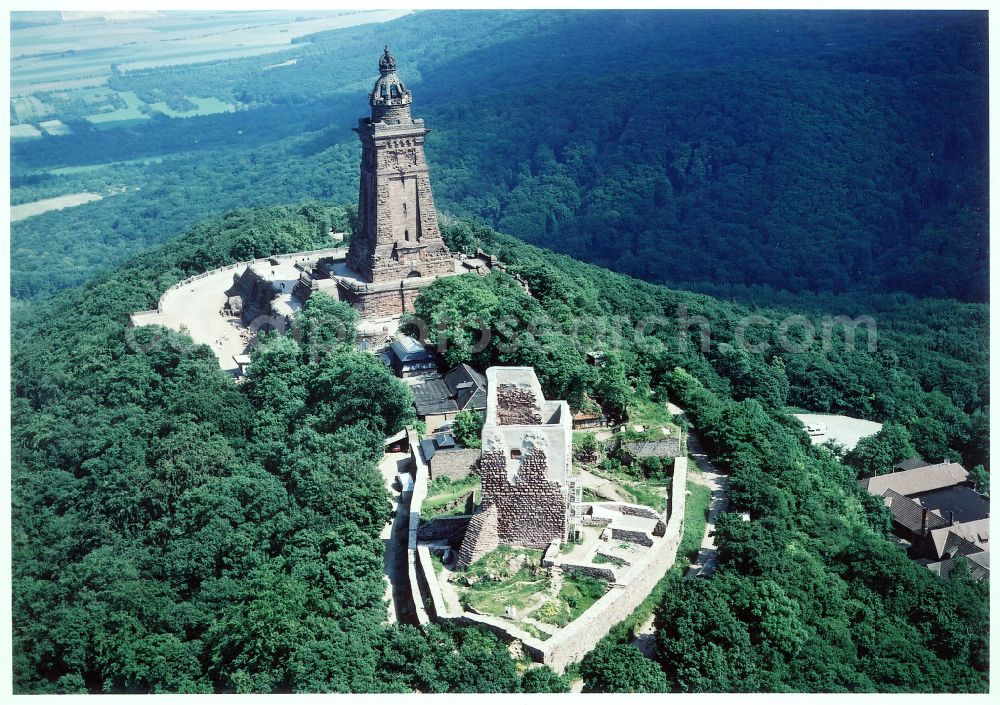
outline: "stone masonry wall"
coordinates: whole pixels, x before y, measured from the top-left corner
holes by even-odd
[[[430,462],[431,480],[440,477],[447,477],[453,480],[461,480],[467,478],[472,472],[478,461],[480,453],[479,449],[458,448],[449,450],[439,450],[435,453]]]
[[[508,480],[505,454],[501,451],[483,451],[480,460],[483,505],[495,505],[498,512],[498,535],[501,543],[544,550],[552,540],[564,541],[566,537],[567,501],[558,482],[549,481],[546,477],[547,463],[545,453],[536,449],[527,451],[522,455],[519,470],[512,482]]]
[[[358,310],[362,318],[370,319],[400,315],[405,312],[412,312],[414,302],[419,293],[419,289],[408,289],[377,292],[348,293],[347,297],[352,306]]]
[[[589,565],[561,563],[561,569],[565,572],[570,572],[597,578],[613,583],[615,582],[616,578],[614,570],[609,568],[603,568]]]
[[[540,425],[542,421],[537,406],[537,401],[531,391],[514,385],[500,384],[497,390],[497,412],[499,423],[503,425]]]
[[[495,505],[490,505],[473,517],[469,522],[459,550],[458,566],[466,567],[499,546],[499,540],[497,532],[498,520],[498,513]]]
[[[425,524],[420,525],[417,534],[417,540],[431,542],[438,541],[445,541],[454,548],[459,548],[466,532],[468,524],[472,517],[468,515],[438,517]]]

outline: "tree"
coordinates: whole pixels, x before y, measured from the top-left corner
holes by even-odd
[[[463,410],[457,414],[453,422],[453,434],[456,440],[462,445],[468,448],[479,448],[481,445],[481,439],[482,429],[485,419],[484,415],[478,412]]]
[[[976,465],[970,473],[970,480],[973,482],[975,490],[988,499],[990,494],[990,475],[983,465]]]
[[[844,461],[857,470],[859,479],[891,472],[895,464],[916,455],[916,450],[911,442],[909,433],[901,424],[887,423],[877,434],[860,439],[855,447],[844,455]]]
[[[356,326],[360,318],[358,312],[348,304],[337,300],[322,292],[314,292],[309,298],[304,308],[295,317],[293,335],[299,342],[308,360],[315,361],[341,345],[353,345],[356,338]]]
[[[593,693],[662,693],[668,690],[667,682],[663,672],[656,663],[645,658],[639,650],[630,644],[611,645],[601,642],[596,648],[585,656],[580,665],[580,673],[584,680],[584,692]]]
[[[556,673],[549,666],[541,666],[535,668],[531,668],[525,672],[521,679],[521,690],[526,693],[570,693],[570,685],[566,678]]]

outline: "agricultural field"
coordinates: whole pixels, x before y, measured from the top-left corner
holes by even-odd
[[[186,96],[185,98],[196,106],[193,110],[179,111],[172,108],[164,101],[148,104],[149,109],[166,115],[170,117],[182,118],[236,111],[236,105],[211,97],[200,97]]]
[[[93,201],[100,200],[102,195],[94,193],[76,193],[18,205],[11,206],[10,213],[11,222],[17,221],[46,212],[80,205]]]
[[[54,136],[61,135],[67,135],[72,134],[72,130],[68,126],[58,119],[41,121],[38,126],[48,134]]]
[[[28,96],[36,91],[79,88],[80,80],[92,85],[103,83],[110,74],[113,64],[123,71],[163,66],[210,62],[295,49],[291,40],[308,34],[372,22],[382,22],[404,15],[409,11],[324,11],[305,10],[272,12],[164,12],[139,14],[121,13],[109,21],[99,16],[84,16],[74,21],[16,29],[11,32],[11,96]]]
[[[41,137],[42,135],[39,129],[30,124],[11,125],[11,140],[20,139]]]
[[[95,113],[86,117],[87,121],[98,126],[108,123],[116,123],[149,119],[149,115],[142,111],[143,103],[134,92],[124,91],[116,93],[126,103],[126,107],[104,112]]]

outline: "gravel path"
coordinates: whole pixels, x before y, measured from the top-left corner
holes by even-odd
[[[712,491],[704,537],[696,559],[687,572],[685,577],[693,577],[697,576],[710,577],[716,568],[718,551],[713,534],[718,517],[728,509],[728,498],[729,478],[710,462],[705,452],[700,439],[695,431],[691,430],[688,436],[688,453],[696,462],[700,472],[692,472],[688,475],[692,481],[707,487]]]
[[[584,487],[592,490],[597,494],[610,500],[631,503],[635,500],[630,496],[623,494],[617,484],[581,468],[578,476]]]

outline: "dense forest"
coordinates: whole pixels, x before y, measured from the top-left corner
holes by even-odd
[[[415,110],[433,129],[426,145],[439,204],[526,240],[648,280],[740,298],[752,290],[860,294],[900,292],[981,302],[987,298],[986,25],[983,13],[844,13],[503,12],[497,13],[419,13],[388,23],[309,36],[294,66],[262,72],[262,58],[117,74],[110,85],[154,99],[183,92],[240,102],[246,109],[234,113],[183,119],[156,117],[147,124],[100,130],[83,121],[71,122],[76,134],[13,144],[13,197],[19,202],[74,190],[128,188],[99,202],[29,218],[12,226],[13,295],[25,301],[78,282],[224,209],[310,198],[353,199],[359,147],[349,129],[362,114],[378,48],[385,41],[396,47],[402,77],[415,92]]]
[[[168,246],[141,255],[116,272],[34,308],[14,348],[13,437],[14,672],[16,692],[409,692],[566,690],[565,681],[546,669],[521,677],[515,663],[494,637],[476,630],[386,628],[380,531],[391,509],[377,465],[384,436],[413,418],[410,391],[372,356],[345,344],[315,356],[309,339],[273,338],[257,349],[248,382],[239,389],[221,372],[212,351],[166,329],[126,330],[127,313],[154,305],[161,290],[190,273],[250,257],[315,246],[331,224],[346,227],[344,209],[315,205],[236,212],[201,225]]]
[[[240,104],[236,112],[99,129],[84,120],[66,120],[74,134],[12,143],[12,204],[86,190],[104,199],[11,223],[12,353],[13,672],[15,692],[567,692],[569,678],[526,664],[490,634],[474,629],[386,625],[380,532],[391,510],[378,467],[384,437],[414,420],[409,391],[371,356],[314,332],[356,321],[352,310],[319,298],[300,313],[297,337],[264,337],[243,384],[233,385],[209,349],[165,328],[128,329],[127,314],[154,306],[161,292],[187,276],[234,261],[314,247],[353,223],[360,148],[350,129],[363,114],[381,46],[388,42],[430,132],[426,147],[444,236],[454,251],[495,253],[506,271],[438,280],[417,299],[415,316],[432,323],[430,341],[449,336],[445,363],[534,365],[547,395],[623,417],[636,398],[680,403],[730,480],[731,511],[718,524],[721,567],[710,581],[665,579],[656,592],[657,658],[645,659],[618,628],[575,668],[587,692],[663,691],[984,692],[988,689],[988,587],[958,570],[943,580],[911,562],[889,541],[887,513],[856,484],[910,455],[963,462],[984,494],[989,492],[987,28],[983,12],[427,12],[302,38],[295,64],[264,72],[267,56],[113,74],[110,87],[170,103],[201,95]],[[876,419],[884,429],[849,452],[834,443],[816,447],[788,412],[796,408]],[[485,350],[472,345],[483,323],[495,333]],[[607,352],[600,366],[587,363],[589,349]]]
[[[312,247],[329,227],[348,228],[350,215],[344,208],[315,204],[240,211],[206,222],[169,244],[138,256],[113,273],[23,311],[13,356],[14,628],[16,689],[20,692],[565,691],[567,682],[543,668],[525,671],[491,636],[475,631],[385,627],[379,530],[389,514],[389,501],[376,468],[383,436],[413,419],[408,390],[370,356],[326,340],[270,337],[255,351],[247,383],[233,387],[207,348],[163,329],[127,329],[127,313],[148,308],[165,287],[189,274],[243,258]],[[587,689],[984,691],[988,626],[986,585],[959,575],[942,581],[907,559],[885,539],[886,515],[855,484],[859,471],[839,461],[836,449],[816,448],[785,409],[786,401],[829,388],[832,406],[854,412],[873,401],[905,427],[947,411],[968,427],[947,426],[943,451],[973,462],[986,438],[976,424],[985,388],[938,390],[924,386],[945,367],[969,374],[978,361],[930,354],[917,364],[899,354],[919,340],[932,354],[940,345],[930,316],[884,332],[877,354],[849,345],[847,331],[836,333],[834,351],[779,352],[770,358],[735,347],[735,324],[752,309],[642,282],[530,246],[471,221],[452,221],[443,230],[455,250],[496,252],[511,272],[439,280],[417,299],[417,316],[454,322],[448,362],[535,364],[547,395],[624,406],[637,394],[668,395],[690,410],[717,458],[732,474],[732,501],[752,522],[720,522],[721,567],[715,580],[667,589],[658,612],[659,664],[621,668],[639,653],[610,639],[579,664]],[[483,352],[464,344],[464,318],[484,319],[498,336]],[[615,322],[655,316],[665,323],[639,336],[609,337]],[[678,324],[682,310],[712,323],[708,348]],[[300,315],[351,321],[352,314],[329,304]],[[598,368],[587,364],[584,352],[596,345],[608,347],[608,360]],[[778,322],[781,310],[754,309]],[[530,298],[511,275],[529,282]],[[809,374],[794,372],[799,356]]]

